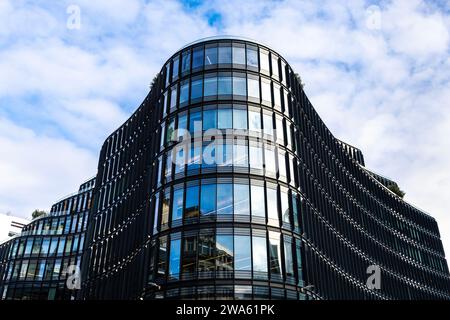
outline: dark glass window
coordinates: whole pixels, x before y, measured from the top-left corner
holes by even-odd
[[[183,51],[182,58],[182,64],[181,71],[183,74],[189,72],[190,66],[190,59],[191,55],[189,50],[184,52]]]
[[[200,272],[206,272],[215,270],[215,261],[214,257],[215,245],[215,240],[213,235],[199,235],[198,257],[199,255],[198,263],[198,267]]]
[[[176,80],[178,78],[179,66],[179,58],[177,55],[177,57],[173,59],[172,66],[172,81]]]
[[[158,264],[157,266],[158,274],[162,276],[166,273],[167,249],[167,236],[164,236],[159,238],[159,242],[158,259]]]
[[[285,270],[286,276],[293,277],[294,277],[294,263],[292,251],[293,248],[292,243],[292,238],[288,236],[284,236],[284,248],[285,266]]]
[[[203,66],[204,60],[204,52],[203,47],[197,47],[193,49],[192,70],[193,68],[193,70],[204,67]]]
[[[195,133],[193,132],[201,132],[202,130],[202,113],[198,110],[200,109],[196,109],[192,111],[191,111],[190,115],[189,124],[189,130],[191,134],[191,135]]]
[[[271,275],[280,275],[281,273],[281,266],[280,239],[280,234],[277,232],[269,232],[269,242],[270,264],[270,269]]]
[[[217,109],[210,109],[208,110],[204,110],[203,113],[203,130],[205,131],[209,129],[216,128],[217,128]]]
[[[216,235],[216,271],[233,271],[233,257],[234,253],[233,246],[233,235]]]
[[[187,103],[189,99],[189,80],[186,80],[182,82],[180,88],[180,104]]]
[[[250,202],[249,185],[245,184],[234,184],[234,214],[237,215],[249,215],[250,213]]]
[[[229,214],[233,214],[233,185],[231,184],[226,184],[221,183],[217,184],[217,214]]]
[[[198,217],[199,215],[199,186],[191,186],[186,189],[186,202],[185,217],[188,218]]]
[[[182,266],[182,270],[183,274],[187,274],[186,275],[195,273],[197,269],[197,237],[196,235],[194,236],[187,236],[184,238],[183,249]]]
[[[201,215],[209,215],[215,213],[216,209],[216,185],[214,184],[205,184],[201,186],[201,203],[200,207]]]
[[[169,219],[170,198],[170,193],[167,189],[164,193],[164,197],[162,203],[162,212],[161,225],[165,225],[168,223]]]

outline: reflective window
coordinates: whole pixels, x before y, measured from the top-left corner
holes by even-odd
[[[187,103],[189,99],[189,80],[186,80],[182,82],[180,88],[180,104]]]
[[[273,84],[274,92],[274,104],[276,109],[281,110],[281,99],[280,86]]]
[[[175,85],[171,87],[171,91],[170,104],[170,109],[174,109],[176,107],[177,101],[177,85]]]
[[[183,202],[184,190],[185,189],[181,188],[180,189],[174,190],[173,196],[172,215],[172,221],[179,220],[177,219],[182,219],[183,215]]]
[[[245,74],[238,74],[234,73],[233,76],[233,95],[242,96],[246,96],[247,94],[246,81]]]
[[[191,144],[191,155],[189,159],[188,166],[188,170],[200,169],[201,160],[201,157],[202,149],[201,145],[197,145],[194,143],[195,144]]]
[[[237,143],[233,145],[233,165],[237,167],[248,167],[248,149],[246,145]]]
[[[279,71],[278,58],[276,56],[272,55],[272,76],[273,76],[278,79],[279,77]]]
[[[197,47],[193,49],[192,70],[203,67],[204,58],[204,54],[203,47]]]
[[[205,66],[208,66],[217,64],[217,47],[207,47],[205,50]]]
[[[167,236],[164,236],[159,238],[159,242],[158,259],[157,269],[159,275],[163,275],[166,273],[166,269],[167,249]]]
[[[181,242],[180,238],[175,240],[171,240],[170,249],[169,271],[169,277],[177,279],[179,279],[180,269],[180,258]]]
[[[234,214],[237,215],[249,215],[250,213],[250,202],[249,185],[245,184],[234,184]]]
[[[278,190],[267,187],[269,188],[266,188],[267,196],[267,206],[268,218],[271,219],[278,221],[278,214],[277,195],[277,191]]]
[[[282,190],[280,194],[281,206],[282,221],[287,224],[290,224],[290,219],[289,200],[287,190]]]
[[[245,57],[245,48],[243,47],[233,46],[232,50],[234,51],[232,52],[233,58],[233,64],[236,64],[245,65],[246,60]]]
[[[285,145],[284,144],[284,133],[282,120],[281,118],[277,116],[276,119],[276,127],[277,139],[278,143]]]
[[[249,147],[249,152],[250,168],[262,170],[263,168],[263,158],[262,145],[260,144],[255,145],[251,144]]]
[[[258,79],[251,78],[250,75],[247,80],[247,86],[248,96],[254,98],[259,99],[260,95],[259,94],[259,83]]]
[[[275,148],[269,146],[264,149],[265,151],[265,163],[266,173],[270,173],[275,174],[276,172],[275,152]]]
[[[228,129],[233,128],[232,109],[230,108],[226,108],[222,109],[218,109],[218,128],[221,129]]]
[[[262,79],[261,81],[261,85],[262,99],[270,104],[272,99],[271,98],[270,81],[266,80],[267,79]]]
[[[261,186],[252,185],[251,188],[251,206],[252,216],[266,217],[265,216],[265,203],[264,188]]]
[[[201,202],[200,209],[201,215],[208,215],[213,214],[216,210],[216,185],[214,184],[203,184],[201,187]]]
[[[297,269],[298,281],[301,285],[301,281],[303,281],[302,265],[301,250],[302,244],[300,239],[295,239],[296,251],[296,261]]]
[[[247,111],[248,110],[244,109],[233,108],[233,128],[236,129],[247,129]]]
[[[58,239],[59,238],[56,237],[52,238],[50,248],[49,255],[51,256],[56,254],[56,252],[58,245]]]
[[[210,109],[208,110],[204,110],[203,113],[203,130],[205,131],[209,129],[216,128],[217,128],[217,109]]]
[[[164,193],[163,201],[162,202],[162,206],[161,225],[165,225],[168,223],[169,219],[170,198],[170,193],[168,189]]]
[[[169,179],[171,177],[172,171],[172,152],[168,152],[166,155],[165,166],[165,175],[166,179]]]
[[[185,217],[188,218],[198,217],[199,215],[199,186],[191,186],[186,189],[186,202]]]
[[[176,80],[178,78],[179,66],[179,58],[177,55],[177,57],[173,59],[172,68],[172,81]]]
[[[194,236],[190,236],[184,237],[183,242],[183,249],[182,270],[183,274],[193,274],[197,269],[197,237],[196,235]]]
[[[268,52],[261,49],[260,50],[260,70],[268,73],[270,72],[269,61],[269,56]]]
[[[154,204],[155,202],[154,209],[154,219],[153,228],[155,234],[157,231],[158,225],[159,207],[159,193],[155,195],[155,199]]]
[[[273,136],[273,124],[272,115],[270,114],[263,113],[263,118],[264,134],[266,135]]]
[[[188,72],[190,68],[190,50],[183,52],[182,57],[182,63],[181,72],[184,73]]]
[[[286,276],[294,277],[294,263],[292,251],[292,240],[290,236],[285,236],[284,239],[284,247],[285,267],[285,272]]]
[[[213,235],[200,235],[198,245],[198,268],[200,272],[215,271],[214,246],[215,240]]]
[[[58,255],[62,255],[64,251],[65,245],[65,241],[67,240],[63,237],[60,238],[58,249],[57,252]]]
[[[27,255],[30,255],[32,250],[33,242],[33,238],[29,238],[27,241],[25,249],[25,253],[23,254]]]
[[[264,237],[256,237],[254,236],[252,240],[253,240],[253,255],[252,253],[253,261],[253,271],[257,273],[260,272],[267,273],[268,268],[267,267],[267,257],[266,238]]]
[[[231,74],[223,74],[219,73],[218,82],[218,94],[221,95],[231,95],[232,93],[232,81]]]
[[[258,68],[258,57],[257,48],[252,46],[247,46],[247,66],[250,67]]]
[[[217,213],[218,215],[229,214],[233,214],[233,185],[231,184],[224,184],[220,183],[218,184],[217,185]]]
[[[165,83],[165,87],[167,87],[170,82],[170,63],[171,62],[167,63],[165,70],[165,77],[166,75]]]
[[[233,256],[234,252],[233,247],[233,235],[216,235],[216,271],[233,271]]]
[[[215,74],[207,74],[205,75],[204,84],[204,95],[205,97],[210,96],[216,96],[217,94],[217,78]]]
[[[219,64],[231,64],[232,62],[232,53],[231,46],[219,46],[218,51],[219,49],[218,55],[219,53],[218,62],[219,60]]]
[[[294,225],[296,232],[300,232],[299,228],[299,224],[298,205],[299,205],[298,200],[299,198],[297,194],[296,193],[292,193],[292,198],[291,196],[292,204],[292,212]]]
[[[260,112],[258,111],[254,111],[250,110],[248,113],[249,123],[249,130],[259,132],[261,131],[261,119]]]
[[[37,280],[42,280],[44,276],[45,267],[46,263],[46,260],[41,260],[39,263],[39,265],[37,271]]]
[[[280,242],[280,234],[277,232],[269,232],[269,242],[270,264],[270,269],[271,275],[281,275],[281,263]]]
[[[286,172],[286,163],[285,154],[284,152],[280,152],[278,153],[278,157],[279,173],[280,177],[285,177],[287,176]]]
[[[185,135],[185,134],[187,130],[187,114],[185,113],[178,115],[178,128],[177,126],[178,134],[178,138],[180,138]]]
[[[198,99],[202,97],[203,95],[203,79],[200,77],[196,77],[192,79],[191,92],[191,100]]]
[[[50,244],[50,238],[44,238],[43,240],[41,252],[42,255],[47,255],[49,250]]]
[[[251,271],[251,244],[250,237],[248,236],[235,235],[234,238],[235,255],[235,259],[234,263],[236,271]]]
[[[198,110],[200,109],[194,109],[196,110],[191,110],[189,122],[189,130],[191,134],[194,134],[194,132],[198,132],[202,131],[202,113]]]

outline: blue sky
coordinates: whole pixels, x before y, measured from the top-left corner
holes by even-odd
[[[450,1],[367,1],[353,0],[342,3],[335,1],[237,1],[203,1],[85,0],[53,1],[0,0],[0,186],[0,211],[28,217],[34,208],[48,209],[55,200],[75,190],[82,181],[95,174],[99,150],[104,139],[136,109],[147,93],[149,84],[168,57],[185,44],[202,37],[224,34],[250,37],[269,45],[282,54],[302,77],[307,95],[335,136],[363,150],[368,167],[397,181],[406,194],[406,200],[428,211],[438,220],[446,249],[450,251],[450,216],[447,203],[450,186],[450,63],[449,49]],[[67,28],[69,5],[75,5],[80,11],[80,29]]]

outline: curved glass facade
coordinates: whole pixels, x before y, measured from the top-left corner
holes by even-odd
[[[2,295],[0,299],[5,300],[64,300],[75,299],[76,292],[66,286],[67,276],[73,274],[66,272],[69,265],[80,268],[85,236],[95,179],[91,179],[81,185],[77,193],[66,198],[53,205],[48,215],[34,219],[31,223],[24,227],[20,235],[0,245],[0,291]]]
[[[90,215],[83,269],[82,299],[188,298],[203,299],[446,299],[450,298],[450,279],[436,220],[391,193],[363,167],[364,161],[361,151],[336,139],[318,116],[305,94],[294,72],[285,60],[271,49],[250,41],[225,39],[196,42],[171,57],[163,67],[150,93],[132,117],[106,140],[101,150],[93,208]],[[367,288],[367,268],[374,265],[381,269],[382,288],[377,290]]]

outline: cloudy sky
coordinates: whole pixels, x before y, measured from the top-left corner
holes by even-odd
[[[450,217],[448,201],[450,186],[450,58],[449,53],[450,1],[421,1],[417,0],[377,1],[354,0],[339,4],[335,1],[244,1],[238,0],[216,1],[73,0],[51,1],[0,0],[0,212],[26,217],[36,208],[47,209],[59,198],[76,190],[80,183],[96,173],[98,154],[103,140],[135,110],[147,93],[149,84],[167,58],[186,43],[208,36],[226,34],[250,37],[273,47],[286,58],[303,79],[307,95],[335,136],[364,150],[367,167],[394,179],[406,193],[405,199],[431,213],[438,221],[446,250],[450,254]]]

